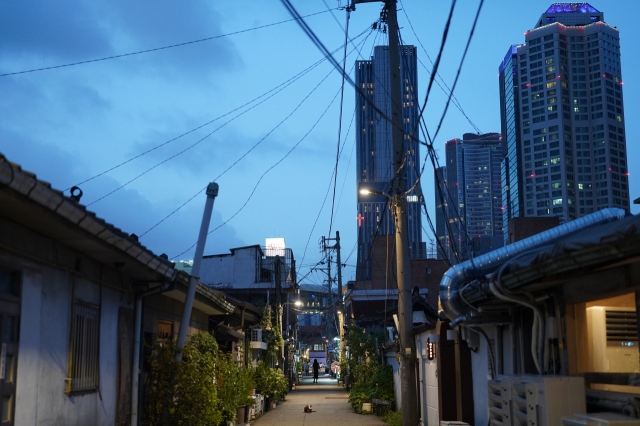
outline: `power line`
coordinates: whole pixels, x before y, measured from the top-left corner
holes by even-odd
[[[303,99],[292,111],[254,145],[214,179],[214,181],[218,179],[222,176],[250,153],[289,118],[298,110],[301,106],[331,74],[330,71]],[[195,198],[195,197],[206,189],[206,187],[200,190],[193,196],[158,222],[141,234],[140,237],[144,236],[163,222]],[[252,108],[259,105],[261,104],[255,104]],[[206,139],[211,133],[205,137]],[[198,143],[204,139],[203,137]],[[195,144],[190,147],[188,149],[194,146]],[[150,168],[147,172],[151,170]],[[174,156],[170,158],[176,157]]]
[[[434,70],[431,75],[430,81],[424,103],[417,121],[416,126],[420,125],[424,126],[423,131],[428,139],[428,154],[431,158],[432,164],[436,167],[440,168],[433,146],[433,142],[437,137],[449,106],[451,100],[469,47],[477,24],[484,0],[480,1],[470,33],[454,81],[438,125],[435,133],[432,138],[426,130],[426,125],[423,118],[423,113],[427,103],[431,87],[437,73],[437,69],[446,40],[449,29],[450,21],[452,17],[455,4],[455,0],[453,0],[449,16],[443,33],[443,37],[439,53],[434,66]],[[465,242],[468,246],[468,234],[464,223],[456,209],[456,213],[460,224],[464,225]],[[442,193],[441,185],[437,184],[437,174],[436,176],[436,183],[443,207],[445,205]],[[424,163],[416,184],[418,183],[423,172],[426,162],[426,158]],[[450,235],[453,235],[450,230],[449,228]],[[448,221],[445,221],[448,227]]]
[[[140,174],[94,201],[88,204],[87,206],[94,204],[109,196],[163,164],[177,157],[199,144],[225,126],[268,100],[284,89],[288,85],[281,88],[266,98],[238,114],[188,147],[158,163]],[[293,111],[274,128],[269,132],[250,149],[239,158],[216,178],[217,179],[223,175],[251,152],[273,132],[289,118],[319,86],[323,82],[331,75],[331,70],[321,81],[301,102]],[[318,61],[312,68],[318,65],[322,61]],[[147,233],[147,231],[141,235],[141,236]],[[301,74],[297,79],[301,78]]]
[[[457,0],[453,0],[451,6],[447,20],[445,24],[441,43],[437,57],[434,65],[433,72],[431,73],[424,102],[417,119],[416,126],[418,126],[418,124],[422,119],[426,106],[428,102],[429,95],[435,79],[442,55],[448,34],[449,29],[455,6]],[[450,91],[449,97],[451,97],[454,91]]]
[[[325,194],[325,197],[319,211],[315,221],[309,234],[309,236],[303,253],[302,260],[304,260],[312,236],[320,216],[324,208],[329,191],[331,186],[330,185]],[[343,144],[343,148],[346,142],[349,132],[351,128],[351,125],[355,116],[355,110],[352,116],[352,120],[349,127],[349,130],[345,136]],[[364,45],[371,34],[371,29],[369,33],[360,45]],[[357,50],[360,57],[362,56],[358,47],[359,46],[354,46],[354,50]],[[334,173],[338,172],[336,167],[336,169],[334,169]],[[355,66],[355,62],[352,68],[352,70]],[[373,44],[375,45],[375,41],[377,37],[376,37]],[[332,180],[334,176],[332,173]],[[345,177],[346,180],[346,174]]]
[[[345,38],[343,60],[343,66],[342,73],[340,107],[339,112],[338,135],[337,142],[336,157],[334,175],[333,191],[331,211],[329,231],[328,235],[331,235],[334,213],[335,201],[337,182],[338,168],[341,149],[341,143],[342,121],[343,115],[344,93],[344,86],[345,81],[344,76],[346,72],[347,46],[348,42],[348,34],[350,15],[350,9],[347,9],[346,25],[344,30],[345,34]]]
[[[485,0],[480,0],[479,4],[469,36],[459,65],[457,70],[455,79],[451,89],[450,95],[448,96],[446,104],[435,133],[432,139],[436,139],[441,127],[443,121],[445,117],[452,97],[460,75],[461,70],[474,34],[474,33],[479,17],[484,1]],[[426,99],[425,102],[426,105]],[[423,107],[424,110],[424,104]]]
[[[279,160],[263,173],[257,182],[246,201],[244,203],[229,219],[207,233],[207,235],[212,233],[229,222],[243,210],[253,196],[258,186],[266,174],[276,167],[290,155],[306,138],[315,128],[320,121],[325,115],[337,97],[339,92],[337,92],[320,116],[313,125],[293,147]],[[188,248],[171,259],[177,258],[188,251],[196,245],[197,241]]]
[[[317,15],[338,9],[337,8],[320,11],[298,18],[294,18],[260,26],[250,28],[229,33],[176,44],[133,52],[89,60],[40,68],[0,74],[1,77],[36,72],[73,66],[97,62],[124,57],[164,50],[203,42],[239,34],[265,28],[293,21],[300,19]]]
[[[422,48],[427,57],[431,63],[432,66],[435,66],[428,52],[421,41],[417,34],[407,13],[402,0],[399,1],[402,7],[402,10],[416,39]],[[478,132],[481,133],[480,129],[475,125],[467,115],[463,109],[457,98],[453,94],[452,99],[454,104],[467,120],[472,127]],[[447,95],[452,92],[448,86],[445,81],[439,73],[437,73],[437,77],[439,77],[444,87],[436,79],[435,82],[442,91]],[[431,75],[431,73],[421,60],[418,58],[419,62],[428,74]]]
[[[328,59],[334,67],[335,69],[344,74],[339,64],[329,52],[322,42],[299,14],[290,2],[289,0],[280,0],[294,18],[304,32],[316,46]],[[390,117],[383,112],[380,108],[376,106],[374,102],[367,98],[366,94],[362,89],[358,87],[350,76],[346,75],[345,76],[346,81],[356,90],[359,95],[363,97],[368,104],[380,115],[380,117],[389,123],[394,127],[399,128],[403,135],[407,135],[402,127],[394,124]]]
[[[271,93],[273,93],[262,101],[238,115],[244,114],[274,96],[321,64],[326,60],[325,56],[308,67],[276,86],[253,99],[234,109],[205,123],[175,137],[169,140],[124,161],[108,169],[74,185],[79,186],[93,180],[125,165],[143,156],[152,152],[177,140],[207,126],[257,101]],[[353,39],[359,38],[369,30],[367,28]],[[331,51],[335,54],[342,46]],[[64,190],[68,191],[71,187]],[[231,121],[238,117],[234,117]]]

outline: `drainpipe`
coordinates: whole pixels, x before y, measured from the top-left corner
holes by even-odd
[[[134,339],[132,372],[132,385],[131,392],[132,396],[131,403],[131,426],[138,426],[138,406],[140,367],[141,340],[142,328],[142,302],[145,297],[165,292],[174,288],[174,283],[170,282],[166,282],[144,292],[137,293],[135,297],[135,311],[134,334]]]

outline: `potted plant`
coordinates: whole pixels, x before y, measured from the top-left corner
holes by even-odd
[[[279,370],[274,368],[269,367],[264,363],[261,360],[255,370],[255,377],[256,391],[265,397],[265,411],[272,407],[273,403],[283,400],[288,390],[287,387],[287,382],[285,378]]]
[[[252,397],[255,393],[255,388],[256,386],[254,376],[254,368],[250,366],[239,368],[237,392],[239,396],[239,403],[237,417],[238,422],[244,421],[245,423],[249,421],[250,413],[249,406],[253,405],[255,401]],[[240,407],[244,407],[244,415],[240,416]]]

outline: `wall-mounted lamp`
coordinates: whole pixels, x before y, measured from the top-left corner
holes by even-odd
[[[436,357],[436,352],[437,348],[436,345],[439,341],[439,336],[436,334],[429,334],[427,340],[426,345],[427,359],[430,360],[434,360]]]

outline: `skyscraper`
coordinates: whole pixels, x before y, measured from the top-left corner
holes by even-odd
[[[372,103],[387,116],[391,117],[391,105],[388,46],[376,46],[371,60],[356,61],[356,84],[365,94],[366,98],[356,92],[356,126],[357,174],[358,190],[366,188],[385,193],[389,192],[389,185],[394,176],[392,129],[391,124],[372,108]],[[421,258],[426,256],[426,245],[422,241],[421,211],[420,206],[421,193],[419,185],[415,185],[418,175],[419,144],[406,135],[418,134],[417,118],[419,113],[417,99],[417,67],[416,48],[412,46],[400,46],[403,125],[406,157],[402,169],[408,203],[408,219],[410,254],[414,258]],[[387,198],[383,195],[371,195],[363,196],[358,193],[358,279],[369,279],[371,272],[371,260],[370,251],[372,240],[375,235],[387,235],[395,233],[395,229],[391,206],[387,206]]]
[[[508,223],[511,218],[524,216],[523,172],[522,165],[520,125],[520,107],[518,86],[517,57],[517,46],[513,45],[509,49],[499,68],[500,105],[501,115],[501,130],[503,138],[503,144],[501,170],[503,220],[504,237],[506,242]]]
[[[448,242],[444,253],[452,262],[465,260],[503,246],[502,204],[500,172],[500,165],[502,157],[502,142],[500,134],[496,133],[479,134],[465,133],[462,139],[453,139],[445,143],[446,165],[436,170],[436,184],[442,188],[442,176],[444,176],[444,191],[436,187],[436,205],[445,214],[436,213],[436,227],[439,241]]]
[[[628,181],[619,35],[618,29],[604,22],[604,14],[587,3],[554,3],[541,15],[534,29],[525,32],[525,43],[511,48],[500,67],[500,80],[502,128],[507,156],[503,164],[503,192],[505,222],[509,217],[557,215],[562,221],[568,221],[606,207],[616,207],[629,210]]]

